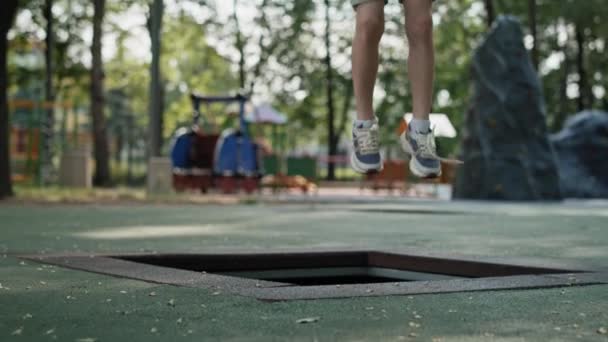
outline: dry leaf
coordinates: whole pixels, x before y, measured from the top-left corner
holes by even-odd
[[[309,317],[307,318],[298,319],[296,322],[296,323],[301,324],[305,324],[318,322],[320,319],[320,317]]]

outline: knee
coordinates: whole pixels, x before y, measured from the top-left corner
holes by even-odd
[[[379,42],[384,32],[384,19],[380,16],[373,16],[369,15],[367,16],[361,16],[357,18],[357,23],[356,31],[358,37],[370,41],[375,42]]]
[[[433,22],[431,14],[425,14],[411,19],[406,22],[406,31],[410,46],[411,45],[415,45],[424,44],[431,41],[432,37],[433,26]]]

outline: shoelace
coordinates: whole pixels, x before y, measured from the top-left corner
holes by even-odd
[[[459,160],[453,159],[443,158],[437,155],[434,135],[432,132],[428,134],[413,134],[413,137],[416,142],[418,146],[418,150],[415,155],[425,158],[437,160],[445,163],[452,164],[463,164],[463,162]]]
[[[436,146],[433,134],[429,133],[430,134],[413,134],[413,137],[416,142],[418,146],[418,150],[415,154],[421,157],[426,158],[439,160],[440,158],[436,153]]]
[[[358,146],[359,153],[364,154],[371,154],[378,153],[379,146],[378,135],[378,129],[376,125],[369,128],[358,128],[355,134],[355,138],[357,142]]]

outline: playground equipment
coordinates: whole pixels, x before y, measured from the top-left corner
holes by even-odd
[[[173,170],[173,182],[175,190],[180,191],[190,188],[199,189],[203,192],[207,192],[210,187],[215,186],[225,193],[235,193],[240,187],[249,194],[258,188],[260,174],[261,176],[258,147],[249,136],[248,126],[244,116],[245,103],[249,100],[246,95],[239,93],[232,96],[205,96],[192,93],[191,98],[194,109],[194,122],[191,128],[177,130],[171,154]],[[224,130],[220,136],[205,133],[200,122],[206,118],[201,114],[200,107],[203,103],[207,105],[218,103],[226,104],[237,103],[239,107],[239,123],[238,128],[231,128]]]
[[[78,132],[78,115],[70,101],[58,102],[32,100],[40,96],[32,91],[22,91],[14,98],[9,100],[9,108],[11,112],[10,141],[10,148],[12,180],[15,182],[41,185],[49,181],[49,168],[53,168],[53,154],[62,155],[67,148],[79,141],[90,140],[88,136]],[[54,109],[55,114],[62,129],[58,132],[55,126],[48,128],[46,109]],[[71,133],[68,133],[68,126],[72,126]],[[42,165],[46,162],[51,165]]]

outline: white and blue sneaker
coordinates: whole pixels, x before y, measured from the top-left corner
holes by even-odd
[[[382,160],[379,150],[379,132],[378,119],[376,118],[373,120],[361,122],[357,122],[353,125],[352,134],[352,138],[354,147],[353,152],[351,155],[351,167],[357,172],[363,174],[377,172],[381,171],[383,167]]]
[[[410,171],[416,176],[422,178],[436,178],[442,175],[441,164],[442,158],[437,156],[436,149],[435,138],[433,133],[430,129],[427,133],[414,132],[409,125],[400,136],[400,141],[403,149],[411,158],[409,164]]]

